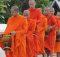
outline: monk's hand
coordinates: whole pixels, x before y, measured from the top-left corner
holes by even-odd
[[[10,35],[16,35],[16,32],[14,31],[10,33],[12,34]]]
[[[60,31],[57,31],[57,35],[60,35]]]
[[[46,30],[45,34],[47,37],[52,30],[52,26],[48,26],[47,30]]]
[[[50,32],[52,31],[52,26],[48,26],[48,27],[47,31]]]

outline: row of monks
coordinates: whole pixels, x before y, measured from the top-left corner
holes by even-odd
[[[37,57],[38,54],[45,54],[46,53],[51,54],[56,53],[60,54],[60,12],[57,13],[57,16],[54,15],[54,10],[55,9],[46,7],[44,10],[44,14],[42,14],[42,9],[40,8],[35,8],[36,2],[35,4],[35,0],[29,0],[29,7],[31,7],[27,10],[24,10],[23,15],[19,15],[19,10],[17,6],[13,6],[11,9],[11,14],[12,16],[8,19],[7,26],[6,30],[5,30],[4,34],[10,34],[10,32],[12,36],[11,39],[12,37],[11,51],[5,54],[8,55],[5,57]],[[0,48],[2,46],[1,39],[0,41]],[[13,36],[14,35],[16,36]]]

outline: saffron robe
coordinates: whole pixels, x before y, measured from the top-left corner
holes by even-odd
[[[51,32],[49,32],[48,37],[45,38],[45,48],[46,48],[51,52],[49,53],[54,53],[54,50],[56,38],[56,23],[57,25],[56,17],[54,16],[47,16],[48,26],[52,26]]]
[[[35,39],[34,39],[34,44],[35,44],[35,55],[40,53],[44,53],[44,30],[45,30],[45,26],[44,25],[46,24],[46,20],[44,21],[45,18],[43,17],[43,15],[41,14],[41,10],[39,8],[36,9],[36,8],[35,9],[29,9],[30,12],[30,17],[31,19],[37,20],[37,26],[36,26],[36,30],[35,30]],[[43,18],[44,18],[44,19]],[[43,22],[44,22],[44,23]],[[44,26],[44,27],[43,26]],[[43,29],[44,29],[44,30]]]
[[[27,20],[26,20],[24,16],[23,16],[17,15],[19,16],[13,16],[8,19],[7,27],[4,33],[5,34],[9,34],[14,31],[16,32],[16,35],[14,36],[12,36],[12,42],[11,49],[12,57],[26,57],[26,34],[28,26]]]
[[[55,39],[59,41],[57,42],[56,43],[55,48],[55,52],[60,52],[60,38],[56,39],[58,38]],[[60,18],[58,16],[57,18],[57,23],[58,31],[60,31]]]
[[[28,19],[28,28],[27,35],[27,39],[26,43],[27,49],[26,48],[27,52],[27,57],[34,57],[34,46],[35,48],[34,44],[34,40],[35,34],[34,35],[36,26],[36,20],[30,19]]]

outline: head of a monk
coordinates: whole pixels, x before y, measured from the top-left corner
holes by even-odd
[[[28,18],[30,14],[30,11],[28,10],[24,10],[23,15],[24,16]]]
[[[44,9],[44,15],[48,16],[49,14],[49,9],[50,8],[46,7]]]
[[[13,16],[17,16],[19,13],[19,8],[16,6],[12,6],[11,9],[11,15]]]
[[[29,7],[31,8],[35,8],[36,3],[35,0],[29,0]]]
[[[54,8],[49,8],[49,12],[51,13],[48,14],[53,15],[54,15],[54,11],[55,13]]]

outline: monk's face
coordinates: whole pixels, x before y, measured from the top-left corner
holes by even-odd
[[[29,1],[29,7],[31,8],[35,8],[36,3],[34,2],[36,1],[31,0],[33,1]]]
[[[50,10],[50,15],[54,15],[54,10]]]
[[[27,12],[23,12],[23,16],[29,16],[29,13]]]
[[[48,8],[45,8],[44,11],[44,15],[46,15],[46,17],[49,13],[49,12]]]
[[[30,15],[30,11],[26,10],[24,10],[23,15],[24,16],[28,19]]]
[[[11,15],[14,16],[15,16],[19,13],[15,10],[13,8],[11,11]]]

